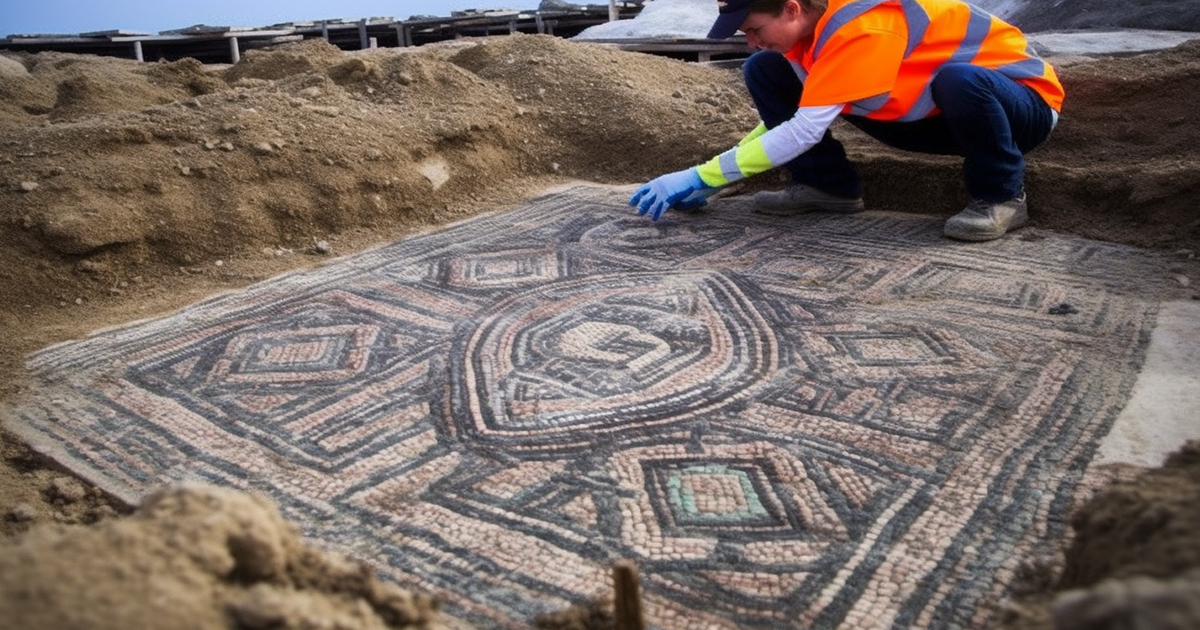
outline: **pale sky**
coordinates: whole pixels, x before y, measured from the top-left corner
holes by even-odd
[[[0,38],[14,34],[73,34],[92,31],[121,30],[151,33],[188,27],[197,24],[216,26],[257,27],[279,23],[341,18],[347,20],[371,17],[392,17],[399,20],[415,15],[449,16],[451,11],[470,9],[492,9],[503,8],[529,10],[538,8],[540,0],[295,0],[288,2],[256,2],[252,0],[161,0],[154,2],[123,0],[0,0]]]

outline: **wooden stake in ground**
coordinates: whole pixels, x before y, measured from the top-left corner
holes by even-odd
[[[637,568],[634,562],[627,560],[620,560],[613,565],[613,573],[615,592],[615,630],[645,630],[639,580]]]

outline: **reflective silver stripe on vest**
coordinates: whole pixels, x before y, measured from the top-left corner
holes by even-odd
[[[740,180],[744,178],[738,165],[736,155],[738,149],[734,148],[723,153],[719,157],[719,162],[722,173],[727,182],[732,182]]]
[[[973,5],[969,5],[971,14],[967,27],[967,32],[957,49],[946,63],[968,63],[977,56],[991,27],[992,21],[992,16]]]
[[[969,5],[971,13],[965,36],[949,59],[942,63],[970,63],[978,54],[991,28],[993,16],[973,5]],[[817,59],[825,45],[835,32],[847,23],[889,0],[858,0],[844,6],[832,15],[814,46],[813,59]],[[931,22],[929,15],[916,0],[899,0],[903,10],[908,28],[908,40],[904,57],[908,58],[923,39]],[[1010,78],[1019,79],[1042,77],[1046,74],[1045,65],[1030,45],[1025,51],[1029,58],[993,69]],[[932,82],[935,71],[912,107],[899,121],[908,122],[923,119],[937,108],[932,93]],[[851,102],[851,115],[866,116],[882,108],[889,100],[891,94],[883,94]]]
[[[830,17],[815,44],[813,50],[813,57],[814,63],[819,56],[824,46],[838,29],[870,10],[890,0],[858,0],[846,5],[837,11]]]
[[[971,15],[968,22],[966,35],[950,58],[943,65],[947,63],[970,63],[978,54],[991,28],[992,16],[970,4]],[[931,114],[937,106],[932,96],[932,79],[938,73],[934,72],[930,79],[923,88],[920,95],[914,104],[905,115],[898,119],[901,122],[910,122],[923,119]]]
[[[890,0],[859,0],[843,7],[832,15],[824,28],[820,37],[814,45],[813,60],[817,59],[828,40],[841,27],[871,9],[872,9]],[[908,38],[904,58],[908,58],[923,39],[932,20],[922,6],[914,0],[900,0],[908,29]]]
[[[885,93],[877,96],[858,100],[851,103],[851,110],[849,113],[853,115],[864,116],[883,107],[887,103],[890,98],[890,93]]]
[[[867,11],[883,4],[889,0],[859,0],[841,8],[831,16],[814,47],[813,59],[816,60],[824,46],[838,29]],[[931,22],[929,15],[916,0],[900,0],[907,26],[908,34],[904,58],[907,59],[923,39]],[[889,101],[890,93],[886,93],[853,102],[849,113],[853,115],[865,116],[883,107]]]
[[[1031,58],[997,67],[996,70],[1008,77],[1014,79],[1043,77],[1046,73],[1045,65],[1044,61],[1039,58]]]
[[[807,79],[808,73],[799,62],[788,59],[791,65],[793,70],[801,82],[802,83]]]
[[[908,28],[908,41],[904,56],[906,60],[924,38],[927,30],[931,23],[931,19],[923,7],[914,0],[900,0]]]
[[[971,17],[968,24],[967,34],[959,48],[946,63],[970,63],[978,54],[991,28],[993,16],[971,4]],[[1011,79],[1033,78],[1045,76],[1046,72],[1045,64],[1030,45],[1025,52],[1030,58],[993,68],[997,72]],[[905,122],[919,120],[929,115],[936,106],[932,94],[932,76],[930,82],[925,86],[919,99],[906,115],[899,120]]]

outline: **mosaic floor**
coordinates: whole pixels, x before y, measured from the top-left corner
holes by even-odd
[[[442,596],[448,613],[481,628],[524,628],[533,617],[606,591],[611,561],[631,557],[641,565],[647,617],[655,629],[982,628],[996,614],[1023,556],[1061,539],[1086,466],[1126,400],[1144,353],[1158,304],[1143,289],[1164,262],[1140,250],[1034,230],[982,245],[944,240],[940,218],[877,213],[849,216],[758,217],[737,199],[721,201],[721,211],[671,216],[657,225],[636,216],[613,189],[578,188],[190,307],[166,319],[142,322],[46,350],[30,358],[36,383],[26,401],[7,409],[8,422],[38,448],[130,501],[171,480],[200,480],[267,493],[312,538],[373,561],[388,578]]]

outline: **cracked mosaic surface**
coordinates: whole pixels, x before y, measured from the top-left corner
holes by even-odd
[[[719,212],[672,216],[657,224],[636,217],[612,191],[582,187],[196,305],[168,318],[132,325],[48,349],[31,358],[36,384],[7,417],[36,447],[130,501],[166,481],[200,480],[267,493],[312,538],[373,561],[389,579],[442,596],[449,613],[479,627],[522,628],[534,617],[605,591],[612,560],[632,557],[641,567],[648,619],[658,628],[978,628],[995,615],[1023,555],[1065,535],[1064,518],[1088,462],[1128,396],[1158,307],[1138,289],[1161,261],[1140,250],[1040,232],[972,246],[942,239],[938,218],[882,214],[761,218],[733,199]],[[1048,312],[1066,302],[1079,311],[1065,316]]]

